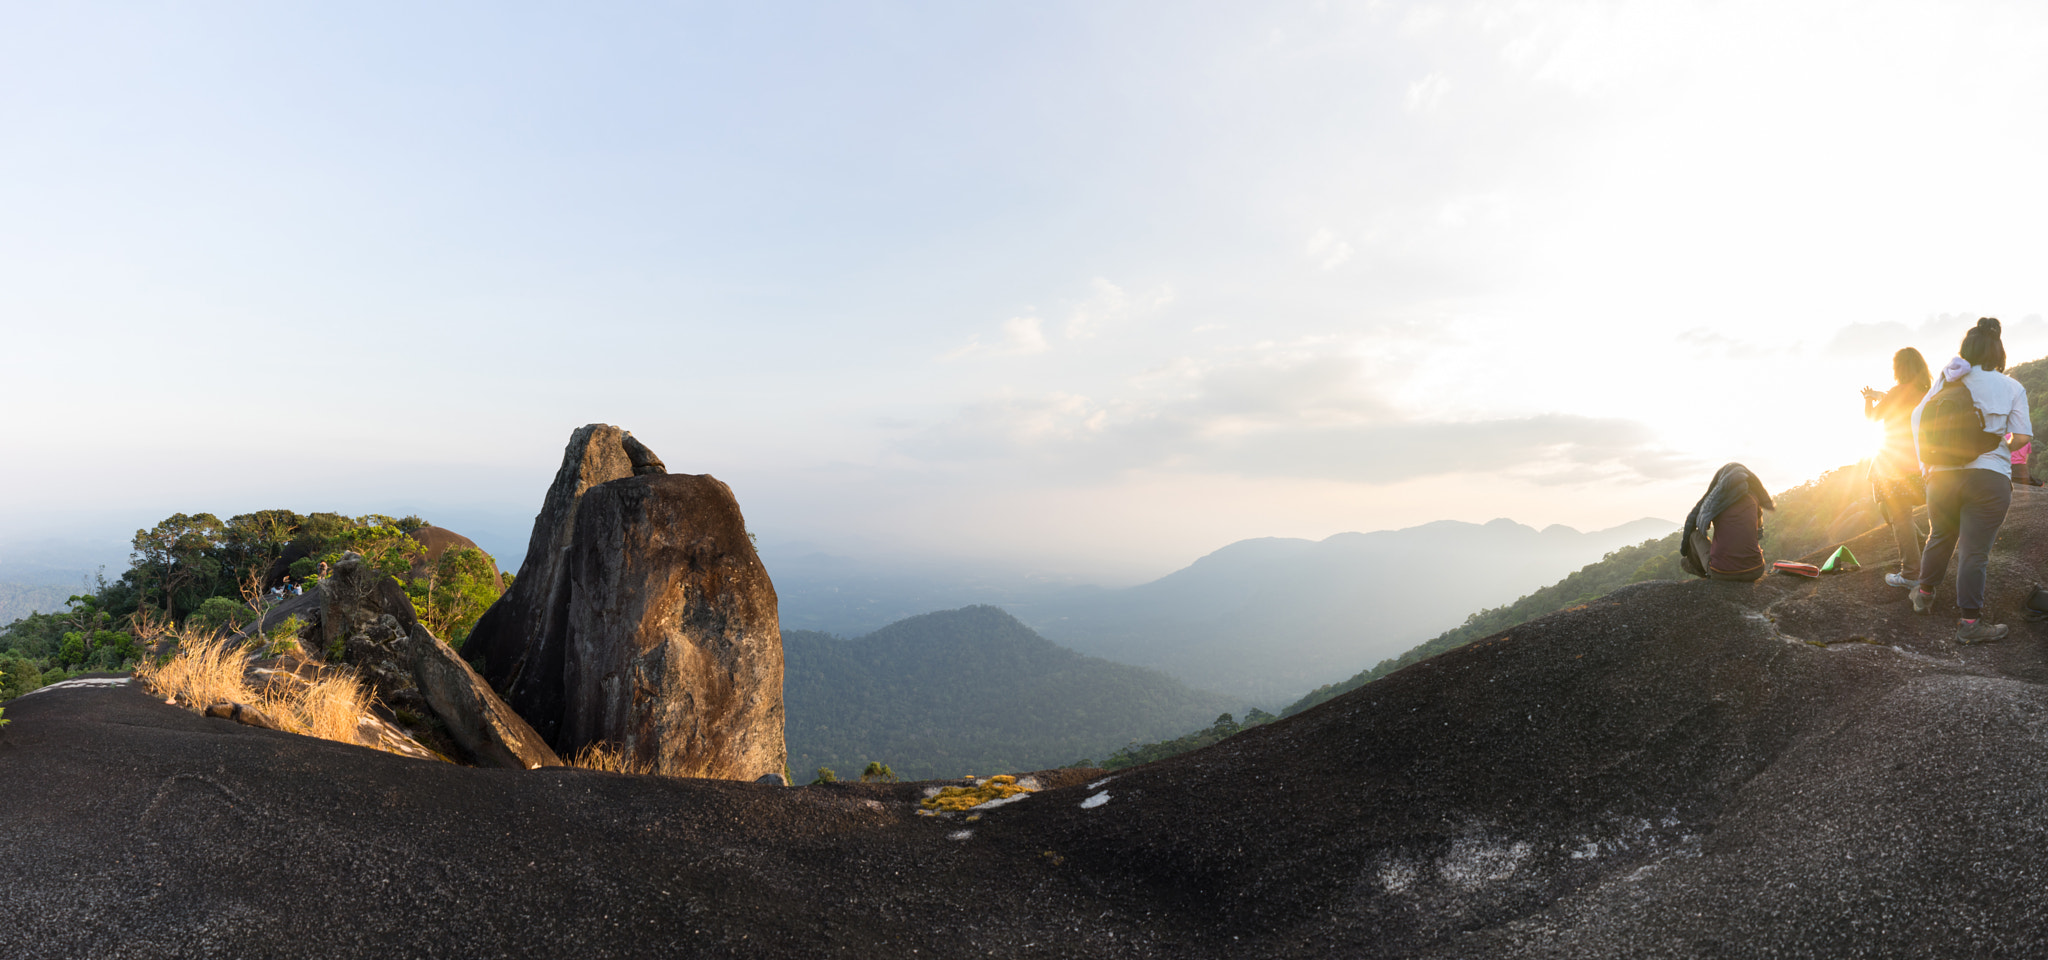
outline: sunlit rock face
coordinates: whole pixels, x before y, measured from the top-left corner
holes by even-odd
[[[618,427],[593,423],[574,432],[536,521],[527,556],[512,587],[478,622],[463,653],[484,663],[483,674],[523,718],[564,757],[592,743],[607,743],[669,775],[746,779],[784,772],[782,655],[774,587],[753,548],[732,490],[711,476],[669,475],[658,457]]]
[[[618,745],[625,754],[667,775],[749,780],[784,771],[783,661],[774,587],[753,548],[736,500],[727,485],[707,475],[638,476],[593,487],[583,498],[567,560],[570,594],[566,619],[565,712],[560,744],[566,752],[600,740]]]

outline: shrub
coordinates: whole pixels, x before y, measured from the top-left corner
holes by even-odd
[[[207,597],[187,620],[187,626],[211,628],[237,628],[251,617],[252,611],[243,602],[223,596]]]
[[[894,782],[898,779],[889,766],[878,761],[871,761],[860,776],[861,783],[878,781]]]
[[[306,622],[295,614],[288,617],[260,637],[261,651],[264,656],[277,656],[299,648],[298,636],[306,626]]]
[[[0,701],[9,700],[39,688],[43,685],[40,672],[33,661],[9,656],[0,655]]]
[[[839,782],[836,772],[826,767],[820,766],[816,771],[816,779],[812,780],[812,785],[834,783]]]

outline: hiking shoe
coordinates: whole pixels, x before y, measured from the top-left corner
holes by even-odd
[[[1975,622],[1960,621],[1955,638],[1959,644],[1972,644],[1992,642],[2004,639],[2010,630],[2006,625],[1990,623],[1987,619],[1981,619]]]
[[[1934,591],[1916,588],[1909,591],[1913,611],[1917,614],[1925,614],[1931,611],[1934,601]]]
[[[1885,583],[1890,586],[1897,587],[1917,587],[1917,581],[1906,579],[1901,574],[1895,573],[1888,573],[1885,577]]]

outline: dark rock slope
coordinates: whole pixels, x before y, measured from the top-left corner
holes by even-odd
[[[1212,748],[1100,780],[1051,789],[971,822],[912,816],[918,785],[781,788],[724,781],[632,778],[567,769],[501,772],[414,761],[190,715],[123,688],[61,689],[12,701],[1,737],[0,955],[19,957],[174,956],[1319,957],[2032,957],[2048,946],[2048,664],[2041,629],[2018,620],[2009,642],[1960,648],[1948,639],[1954,610],[1920,618],[1882,581],[1883,535],[1855,542],[1866,571],[1818,581],[1645,583],[1463,648]],[[2010,614],[2048,565],[2048,498],[2024,489],[1994,558],[1993,605]]]

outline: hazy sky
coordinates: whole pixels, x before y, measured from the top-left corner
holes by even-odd
[[[2002,316],[2015,361],[2048,355],[2048,8],[2026,3],[1026,3],[1022,4],[12,4],[0,7],[1,535],[63,531],[117,537],[174,510],[343,509],[526,523],[574,426],[600,420],[631,428],[675,469],[731,482],[763,542],[806,541],[848,555],[1008,558],[1042,572],[1124,579],[1159,575],[1231,540],[1497,518],[1593,529],[1648,515],[1680,519],[1716,465],[1739,458],[1781,488],[1868,453],[1857,387],[1888,387],[1890,351],[1914,344],[1939,363],[1976,315]]]

